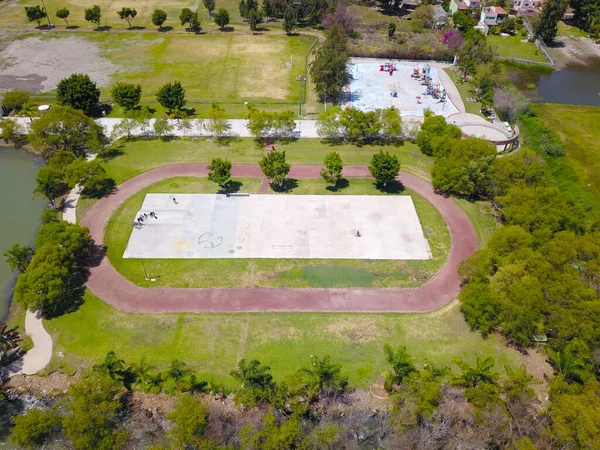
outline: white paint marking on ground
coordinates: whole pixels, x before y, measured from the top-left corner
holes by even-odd
[[[431,250],[422,230],[411,196],[252,195],[243,197],[207,194],[147,194],[140,210],[132,221],[144,213],[148,215],[140,226],[134,226],[123,258],[295,258],[421,260],[431,258]],[[157,219],[149,215],[151,210],[156,213]]]

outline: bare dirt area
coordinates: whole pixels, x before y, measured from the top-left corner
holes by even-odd
[[[116,71],[117,67],[108,60],[100,56],[100,50],[95,43],[75,37],[57,38],[51,39],[36,37],[29,37],[24,39],[11,42],[0,54],[0,90],[22,89],[32,92],[47,92],[55,89],[59,81],[75,72],[88,74],[99,86],[109,85],[110,75]]]
[[[576,37],[564,35],[559,35],[556,39],[556,43],[552,49],[557,61],[557,68],[563,68],[569,65],[584,65],[589,60],[600,60],[600,43],[595,43],[592,39],[585,37]]]
[[[548,362],[543,346],[537,346],[527,350],[526,353],[521,353],[521,361],[525,366],[528,373],[535,377],[538,381],[532,385],[538,399],[542,405],[547,405],[549,400],[549,387],[548,382],[553,374],[553,370]]]

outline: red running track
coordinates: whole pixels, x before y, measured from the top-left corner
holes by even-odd
[[[439,272],[427,282],[418,288],[408,289],[327,288],[323,289],[282,288],[142,288],[128,281],[115,270],[106,256],[97,266],[91,268],[87,286],[96,295],[112,306],[124,311],[137,312],[372,312],[426,312],[435,310],[453,300],[459,294],[460,286],[457,270],[459,263],[477,250],[478,242],[474,228],[464,213],[451,199],[435,194],[431,184],[417,177],[401,171],[399,179],[405,186],[423,196],[435,206],[443,217],[450,231],[451,247],[447,261]],[[103,245],[104,230],[112,215],[125,200],[142,189],[163,179],[178,176],[206,176],[208,172],[205,164],[175,164],[158,167],[128,180],[119,186],[113,194],[99,200],[87,213],[80,224],[88,227],[96,244]],[[321,167],[315,166],[294,166],[289,174],[290,178],[318,178]],[[264,177],[258,166],[235,165],[232,169],[232,177]],[[370,177],[368,168],[360,166],[344,167],[344,177]]]

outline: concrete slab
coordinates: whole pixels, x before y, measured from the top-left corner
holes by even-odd
[[[431,259],[431,252],[410,196],[379,196],[269,195],[233,196],[206,194],[148,194],[140,210],[132,221],[144,213],[149,215],[140,225],[134,226],[123,258],[307,258],[340,259]],[[151,210],[156,213],[157,218],[149,217]]]
[[[429,95],[425,95],[426,87],[419,81],[411,77],[415,66],[422,68],[426,63],[406,63],[393,61],[396,69],[391,75],[387,72],[380,71],[380,66],[390,60],[375,60],[353,59],[349,68],[353,78],[350,84],[350,95],[351,99],[348,106],[365,111],[388,108],[393,106],[400,111],[401,116],[423,116],[426,108],[432,110],[435,114],[446,117],[460,112],[449,97],[445,103]],[[444,90],[451,81],[446,77],[442,77],[440,73],[441,69],[432,67],[429,63],[430,69],[430,75],[434,85],[439,85]],[[397,97],[390,95],[395,90]],[[420,97],[418,102],[416,96]]]

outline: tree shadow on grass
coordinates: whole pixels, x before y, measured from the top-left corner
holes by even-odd
[[[390,182],[385,186],[381,183],[374,183],[375,186],[380,192],[388,194],[398,194],[402,193],[405,189],[404,185],[400,181],[395,180],[395,181]]]
[[[158,28],[158,32],[165,33],[167,33],[173,30],[174,28],[171,26],[166,26]]]
[[[270,184],[271,188],[274,192],[290,192],[297,187],[298,187],[298,180],[294,178],[286,178],[283,182],[281,187],[276,183],[272,183]]]
[[[120,156],[124,155],[124,145],[123,141],[119,141],[119,143],[108,148],[99,153],[99,157],[105,162],[107,162]]]
[[[106,31],[110,31],[112,28],[112,26],[100,26],[102,27],[97,27],[94,31],[102,32]]]
[[[144,30],[147,28],[144,26],[132,26],[130,29],[130,31],[137,31]]]
[[[229,180],[229,181],[225,183],[225,187],[221,186],[217,193],[222,194],[228,194],[235,193],[239,192],[243,185],[244,184],[240,181],[236,180]]]
[[[334,192],[338,192],[344,189],[346,189],[349,185],[349,181],[345,178],[341,178],[343,179],[338,180],[335,186],[332,185],[325,188],[327,191]]]
[[[81,28],[79,27],[81,26],[74,25],[70,25],[65,28],[68,30],[73,30]]]

